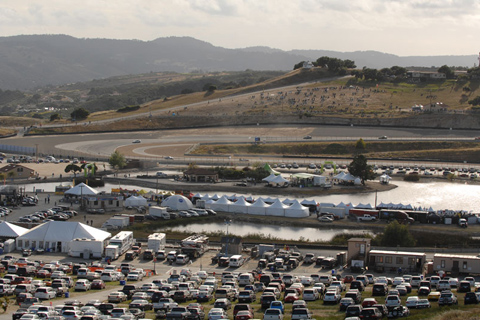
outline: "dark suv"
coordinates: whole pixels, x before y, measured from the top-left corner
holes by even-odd
[[[382,311],[381,313],[380,310],[374,307],[369,307],[371,308],[365,308],[361,311],[360,318],[365,319],[382,319],[383,317]]]
[[[352,281],[350,285],[350,289],[358,289],[360,291],[364,291],[365,288],[363,282],[358,280],[353,280],[355,281]]]
[[[469,281],[460,281],[459,286],[457,290],[457,292],[470,292],[471,290],[471,285]]]
[[[372,290],[372,296],[385,296],[388,292],[388,288],[386,284],[378,283],[376,284],[374,284]]]
[[[470,304],[478,304],[479,302],[478,296],[477,296],[475,292],[467,292],[465,295],[464,299],[464,303],[465,305]]]
[[[363,309],[361,305],[349,305],[346,310],[345,317],[359,317]]]

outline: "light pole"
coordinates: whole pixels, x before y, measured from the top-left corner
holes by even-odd
[[[227,219],[224,221],[227,229],[226,230],[226,241],[225,252],[225,256],[228,256],[228,245],[229,241],[228,234],[229,236],[228,229],[228,228],[232,221],[228,219]]]

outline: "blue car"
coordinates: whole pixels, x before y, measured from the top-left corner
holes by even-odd
[[[284,306],[282,302],[280,301],[272,301],[270,305],[270,308],[274,309],[278,309],[281,310],[282,314],[284,313]]]

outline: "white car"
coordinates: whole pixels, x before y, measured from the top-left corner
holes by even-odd
[[[403,277],[395,277],[393,280],[393,286],[401,285],[404,281]]]
[[[143,279],[143,273],[139,271],[135,270],[128,273],[127,278],[128,281],[139,281]]]
[[[338,292],[334,291],[327,291],[327,292],[324,296],[324,303],[331,303],[338,304],[342,297]]]
[[[385,305],[388,307],[396,307],[401,305],[401,300],[399,296],[395,295],[388,295],[385,301]]]
[[[137,139],[135,140],[133,140],[132,143],[141,143],[141,140]]]
[[[310,286],[314,284],[315,283],[312,277],[308,276],[304,276],[300,278],[300,282],[305,286]]]
[[[315,301],[319,299],[320,297],[319,293],[317,290],[313,289],[305,289],[303,293],[303,300],[308,301]]]
[[[89,280],[85,279],[78,279],[74,287],[74,290],[77,291],[87,291],[91,289],[91,283]]]
[[[56,292],[53,288],[49,287],[39,287],[36,291],[34,296],[37,298],[41,300],[47,300],[52,299],[56,297]]]
[[[282,312],[282,310],[274,308],[268,308],[265,312],[263,318],[263,320],[283,320],[284,316]]]
[[[208,320],[213,320],[228,319],[228,317],[226,311],[222,308],[213,308],[209,311],[208,316]]]
[[[409,296],[406,301],[406,305],[409,309],[413,309],[416,308],[417,304],[419,300],[419,297],[417,296]]]

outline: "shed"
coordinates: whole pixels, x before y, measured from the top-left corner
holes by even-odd
[[[426,262],[426,254],[423,252],[416,252],[394,251],[375,250],[371,250],[369,254],[368,264],[370,268],[379,272],[386,272],[384,271],[396,272],[400,268],[404,271],[411,273],[421,273]]]
[[[221,252],[223,252],[227,255],[236,255],[241,254],[243,249],[243,245],[242,238],[229,236],[222,236],[221,241],[222,247]]]
[[[476,256],[448,254],[435,254],[433,260],[433,267],[434,271],[438,271],[442,270],[446,272],[450,272],[454,274],[480,274],[480,257]]]

